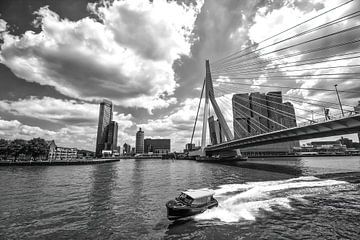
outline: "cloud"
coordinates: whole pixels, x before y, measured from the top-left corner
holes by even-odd
[[[2,19],[0,19],[0,33],[6,31],[6,27],[7,25],[6,21],[5,21]]]
[[[82,149],[94,150],[96,133],[94,133],[93,129],[89,127],[79,127],[75,126],[65,127],[55,131],[46,130],[36,126],[30,126],[22,123],[17,120],[12,120],[8,121],[6,120],[0,119],[0,138],[9,139],[23,139],[28,140],[39,137],[48,140],[55,140],[55,142],[58,146],[71,147],[76,147]]]
[[[0,119],[0,138],[11,139],[21,138],[22,139],[31,139],[31,138],[40,136],[45,138],[48,139],[54,136],[56,132],[42,129],[38,127],[34,126],[25,125],[21,123],[17,120],[12,120],[8,121],[6,120]]]
[[[117,104],[132,107],[140,107],[148,109],[163,108],[175,103],[176,99],[172,95],[177,85],[172,67],[173,62],[181,56],[190,54],[190,47],[193,41],[192,31],[194,27],[194,21],[203,3],[188,6],[174,2],[159,1],[151,2],[139,0],[104,2],[97,4],[89,4],[89,10],[97,17],[88,17],[75,21],[60,18],[58,14],[52,11],[47,7],[42,7],[36,12],[37,18],[33,24],[42,28],[39,33],[28,31],[23,36],[14,36],[7,32],[3,36],[3,43],[1,47],[1,62],[10,68],[15,75],[28,81],[52,86],[63,94],[77,99],[88,100],[99,100],[105,97],[110,99]]]
[[[14,101],[0,100],[0,110],[8,112],[14,115],[36,118],[66,125],[89,126],[95,126],[97,125],[99,110],[99,105],[84,102],[80,102],[73,100],[69,100],[57,99],[49,97],[44,97],[40,99],[36,97],[30,97],[26,99],[21,99]],[[122,113],[113,112],[113,119],[119,123],[119,129],[123,130],[132,126],[133,124],[131,114],[126,115]]]
[[[180,105],[170,114],[154,120],[150,119],[146,123],[137,125],[144,130],[145,134],[145,138],[170,138],[171,142],[172,150],[181,151],[185,148],[185,144],[190,142],[192,132],[195,120],[199,99],[189,98],[180,103]],[[197,144],[200,140],[202,124],[202,120],[201,116],[203,112],[203,107],[199,111],[199,116],[193,142]]]
[[[40,98],[30,97],[26,99],[21,99],[14,101],[0,100],[0,111],[9,113],[17,117],[25,117],[38,119],[44,121],[49,121],[54,123],[60,127],[49,130],[34,126],[30,126],[22,123],[17,120],[6,121],[0,119],[0,137],[12,139],[17,138],[22,138],[27,139],[35,137],[41,137],[49,140],[54,139],[59,146],[63,146],[83,148],[93,150],[95,146],[99,111],[99,105],[71,100],[56,99],[48,97]],[[132,115],[128,114],[119,113],[115,111],[113,114],[113,120],[118,122],[118,138],[119,146],[123,141],[132,142],[134,137],[129,135],[127,132],[133,125],[133,119]]]
[[[229,64],[232,68],[227,70],[229,75],[233,82],[240,82],[247,83],[252,79],[251,84],[262,84],[274,86],[271,88],[265,87],[226,85],[235,92],[240,90],[249,92],[253,89],[264,92],[277,89],[281,90],[276,86],[288,86],[300,89],[296,90],[282,89],[284,94],[304,99],[303,107],[309,109],[311,104],[316,104],[310,108],[322,112],[322,106],[333,108],[332,112],[336,114],[340,111],[336,105],[337,100],[335,92],[313,91],[300,88],[313,88],[334,90],[334,84],[338,84],[341,90],[355,91],[360,89],[356,81],[359,67],[350,67],[360,63],[359,57],[338,61],[342,54],[347,54],[358,48],[360,44],[351,44],[345,47],[332,48],[308,54],[301,54],[313,49],[329,47],[333,45],[353,40],[359,39],[358,30],[350,31],[302,44],[306,41],[318,38],[352,27],[359,25],[360,21],[359,16],[335,24],[303,35],[299,35],[312,28],[325,24],[354,12],[354,8],[358,10],[359,2],[355,1],[330,12],[299,26],[263,42],[266,39],[345,2],[343,1],[306,0],[302,1],[292,0],[279,4],[275,1],[260,8],[253,19],[253,23],[248,30],[249,39],[255,43],[254,48],[256,54],[245,56]],[[342,101],[349,106],[356,104],[355,94],[341,93]],[[322,100],[322,103],[305,100],[309,98]],[[282,59],[276,58],[301,53],[295,56]],[[311,64],[295,66],[298,61]],[[300,115],[309,118],[309,112]],[[245,78],[237,81],[235,77]],[[298,37],[290,38],[298,33]],[[290,99],[295,105],[299,104]],[[281,42],[288,38],[292,39]],[[356,55],[346,55],[350,57]],[[293,45],[293,47],[285,48]]]

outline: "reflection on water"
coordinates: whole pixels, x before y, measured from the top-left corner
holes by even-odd
[[[356,171],[360,171],[360,156],[335,156],[333,157],[292,157],[270,158],[258,158],[250,159],[246,162],[230,163],[228,164],[230,165],[253,169],[264,170],[269,171],[286,173],[299,176],[302,175],[311,175],[331,173],[348,172]]]
[[[64,166],[0,167],[0,236],[10,239],[193,239],[267,239],[292,238],[335,239],[342,238],[355,239],[359,236],[360,198],[360,173],[332,174],[339,172],[360,171],[360,159],[354,158],[315,158],[251,160],[245,163],[231,164],[227,165],[221,164],[200,163],[193,161],[152,160],[122,160],[118,162],[98,165],[80,166]],[[214,189],[220,204],[218,208],[207,211],[187,221],[170,222],[166,217],[165,203],[176,196],[183,190],[201,188],[205,187]],[[331,173],[320,178],[318,174]]]
[[[89,209],[87,212],[88,218],[87,227],[94,237],[102,238],[106,238],[110,237],[113,230],[113,225],[116,218],[115,212],[113,210],[114,203],[113,202],[113,193],[115,186],[115,181],[117,177],[117,168],[112,164],[102,164],[98,165],[94,165],[91,175],[91,186],[89,196]]]

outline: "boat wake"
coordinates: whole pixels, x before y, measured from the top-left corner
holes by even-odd
[[[234,184],[222,185],[215,189],[215,197],[219,203],[219,207],[210,209],[199,215],[195,216],[195,220],[209,220],[218,219],[223,222],[238,222],[242,220],[248,220],[253,221],[264,211],[276,211],[273,209],[292,209],[291,204],[292,201],[299,201],[305,204],[309,201],[305,197],[313,196],[323,193],[327,193],[340,187],[350,184],[344,181],[332,180],[325,180],[310,176],[277,181],[254,182],[250,182],[242,184]]]

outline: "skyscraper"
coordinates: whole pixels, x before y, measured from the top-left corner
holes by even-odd
[[[118,123],[114,121],[111,121],[108,127],[107,141],[106,141],[105,145],[105,149],[108,150],[113,150],[111,151],[117,150],[117,143],[118,127]]]
[[[209,129],[210,137],[211,142],[213,145],[218,144],[223,142],[224,138],[221,128],[221,126],[219,120],[215,120],[214,117],[215,116],[212,116],[208,118]]]
[[[136,149],[136,154],[143,154],[144,152],[144,133],[141,129],[140,127],[139,130],[136,134],[136,146],[135,151]]]
[[[130,155],[131,153],[131,146],[129,144],[125,143],[124,142],[123,149],[123,154],[126,155]]]
[[[355,114],[360,114],[360,101],[358,101],[358,105],[354,107]],[[358,132],[358,137],[360,143],[360,132]]]
[[[108,135],[108,128],[113,116],[113,112],[112,108],[113,108],[112,102],[109,101],[104,99],[100,104],[99,118],[98,123],[97,137],[96,146],[96,156],[98,157],[102,155],[102,150],[106,149],[105,148],[105,142],[107,141]]]
[[[296,121],[294,106],[289,102],[283,103],[281,92],[270,92],[266,94],[257,92],[249,94],[235,94],[232,99],[233,109],[233,119],[234,135],[236,139],[251,136],[282,129],[282,126],[289,127],[296,127]],[[264,146],[253,147],[242,149],[243,153],[259,154],[283,153],[290,152],[294,146],[299,146],[298,140],[284,143],[263,145]]]

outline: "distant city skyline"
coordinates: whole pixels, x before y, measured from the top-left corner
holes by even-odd
[[[2,0],[0,4],[0,138],[11,139],[29,139],[36,137],[55,140],[60,146],[91,150],[96,146],[99,104],[105,98],[113,102],[113,120],[118,123],[117,145],[121,146],[125,143],[136,146],[136,132],[140,127],[146,132],[146,136],[156,139],[165,138],[171,139],[171,151],[182,151],[190,139],[204,76],[204,62],[206,58],[212,63],[253,43],[257,43],[291,26],[341,4],[344,0],[265,1],[239,0],[173,1],[159,0],[155,1],[133,0],[116,1],[30,0]],[[282,85],[284,81],[255,73],[252,78],[243,80],[252,85],[240,92],[266,92],[279,90],[258,88],[258,84]],[[282,94],[293,94],[298,97],[333,102],[338,102],[334,92],[312,92],[305,90],[283,90]],[[333,88],[335,82],[324,78],[311,81],[296,79],[287,82],[288,86],[320,88]],[[345,15],[359,8],[360,1],[342,7],[338,12],[319,19],[316,25],[327,23],[340,14]],[[340,98],[344,105],[357,105],[359,94],[340,93]],[[339,90],[350,88],[354,91],[360,91],[359,81],[350,82],[345,79],[337,82]],[[303,108],[316,111],[322,111],[321,107],[311,106],[303,102],[292,102],[295,108]],[[193,143],[198,143],[201,135],[201,125],[197,124]],[[350,31],[341,35],[342,39],[355,39]],[[297,115],[311,117],[307,112],[295,110]],[[343,28],[352,27],[351,21],[343,21]],[[354,64],[355,60],[343,60],[344,65]],[[319,39],[319,45],[327,46],[328,41]],[[305,46],[298,46],[291,51],[303,51]],[[325,73],[336,73],[336,69],[328,68]],[[358,142],[357,135],[347,136]],[[286,75],[286,71],[280,70],[277,75]],[[328,62],[329,67],[334,63]]]

